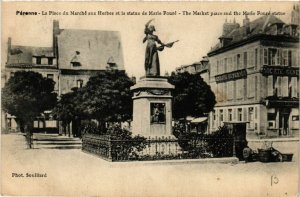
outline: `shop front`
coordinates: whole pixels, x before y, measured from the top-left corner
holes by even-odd
[[[268,100],[266,101],[267,113],[267,131],[266,135],[270,137],[291,137],[296,136],[298,135],[299,125],[299,101],[297,100],[281,100],[277,99],[279,100]]]

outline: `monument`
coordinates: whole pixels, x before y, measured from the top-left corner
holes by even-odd
[[[147,42],[145,57],[145,76],[140,79],[131,89],[133,92],[133,110],[132,133],[135,135],[140,135],[150,137],[159,136],[166,136],[164,137],[172,136],[172,97],[171,92],[174,86],[168,82],[167,78],[160,76],[160,65],[158,51],[163,51],[165,47],[171,48],[176,41],[166,44],[161,42],[157,35],[154,35],[155,27],[149,23],[154,19],[152,19],[146,23],[144,32],[145,36],[143,43]],[[161,45],[158,48],[156,44],[157,43]]]

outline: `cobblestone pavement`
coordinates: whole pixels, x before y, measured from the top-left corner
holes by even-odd
[[[2,135],[1,164],[2,186],[1,191],[1,195],[52,195],[85,196],[89,195],[100,196],[191,196],[247,196],[251,197],[262,196],[297,196],[298,189],[298,163],[296,159],[291,162],[275,163],[264,163],[256,162],[252,163],[224,164],[181,164],[171,165],[167,164],[155,165],[144,165],[140,163],[135,163],[123,165],[123,163],[111,163],[89,154],[84,153],[79,149],[27,149],[23,135],[13,134],[7,135]],[[26,177],[26,173],[37,176],[46,174],[47,177]],[[23,174],[24,177],[13,177],[12,173]]]

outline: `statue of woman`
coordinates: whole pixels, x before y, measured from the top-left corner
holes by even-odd
[[[153,32],[155,31],[155,27],[153,25],[149,25],[153,19],[152,19],[146,23],[144,32],[146,35],[144,39],[143,38],[143,43],[147,42],[145,57],[145,66],[146,76],[160,76],[160,66],[158,54],[158,50],[162,51],[164,49],[164,45],[160,40],[157,35],[154,35]],[[160,44],[162,46],[158,47],[156,46],[156,42]]]
[[[145,65],[146,77],[149,76],[160,76],[160,64],[158,55],[158,51],[163,51],[165,46],[166,47],[171,48],[175,42],[178,42],[178,40],[165,44],[161,42],[157,35],[154,35],[153,32],[155,31],[155,27],[152,25],[148,25],[155,19],[152,19],[146,23],[144,32],[146,35],[144,39],[143,38],[143,43],[147,42],[145,57]],[[156,46],[156,42],[161,45],[158,47]]]

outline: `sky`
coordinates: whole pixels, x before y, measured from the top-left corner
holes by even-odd
[[[281,12],[285,14],[277,17],[290,24],[290,13],[295,2],[167,2],[125,2],[121,3],[109,2],[16,2],[6,2],[2,4],[2,53],[1,57],[2,69],[5,64],[6,59],[7,43],[8,37],[12,37],[12,45],[39,46],[46,46],[50,47],[52,44],[52,20],[59,20],[60,28],[65,29],[86,29],[119,31],[121,34],[125,69],[129,76],[134,76],[139,77],[144,75],[144,57],[146,44],[142,44],[145,23],[152,18],[155,19],[153,23],[157,29],[155,33],[164,43],[179,40],[172,48],[167,48],[159,54],[162,75],[166,72],[170,72],[174,71],[176,67],[193,63],[201,60],[201,58],[207,54],[211,47],[218,43],[218,38],[222,33],[222,26],[225,20],[229,21],[235,18],[237,22],[241,24],[244,18],[243,11],[252,12],[256,14],[249,16],[250,21],[258,18],[257,11],[264,12]],[[95,12],[102,11],[114,12],[123,11],[126,15],[118,16],[98,15],[92,16],[80,15],[49,15],[50,12],[55,13],[62,12],[79,11]],[[16,15],[17,11],[37,12],[42,14],[32,16]],[[199,15],[193,15],[192,11],[205,12],[209,12],[209,16]],[[127,15],[127,12],[138,12],[142,14],[143,10],[147,15]],[[171,13],[176,11],[176,15],[163,15],[164,10]],[[151,11],[156,12],[161,12],[162,15],[149,15]],[[185,11],[192,12],[192,15],[183,15]],[[219,15],[210,16],[211,12],[217,13],[223,13]],[[233,15],[234,11],[241,12],[241,15]],[[233,14],[225,16],[223,12],[231,12]],[[42,12],[49,14],[44,16]]]

